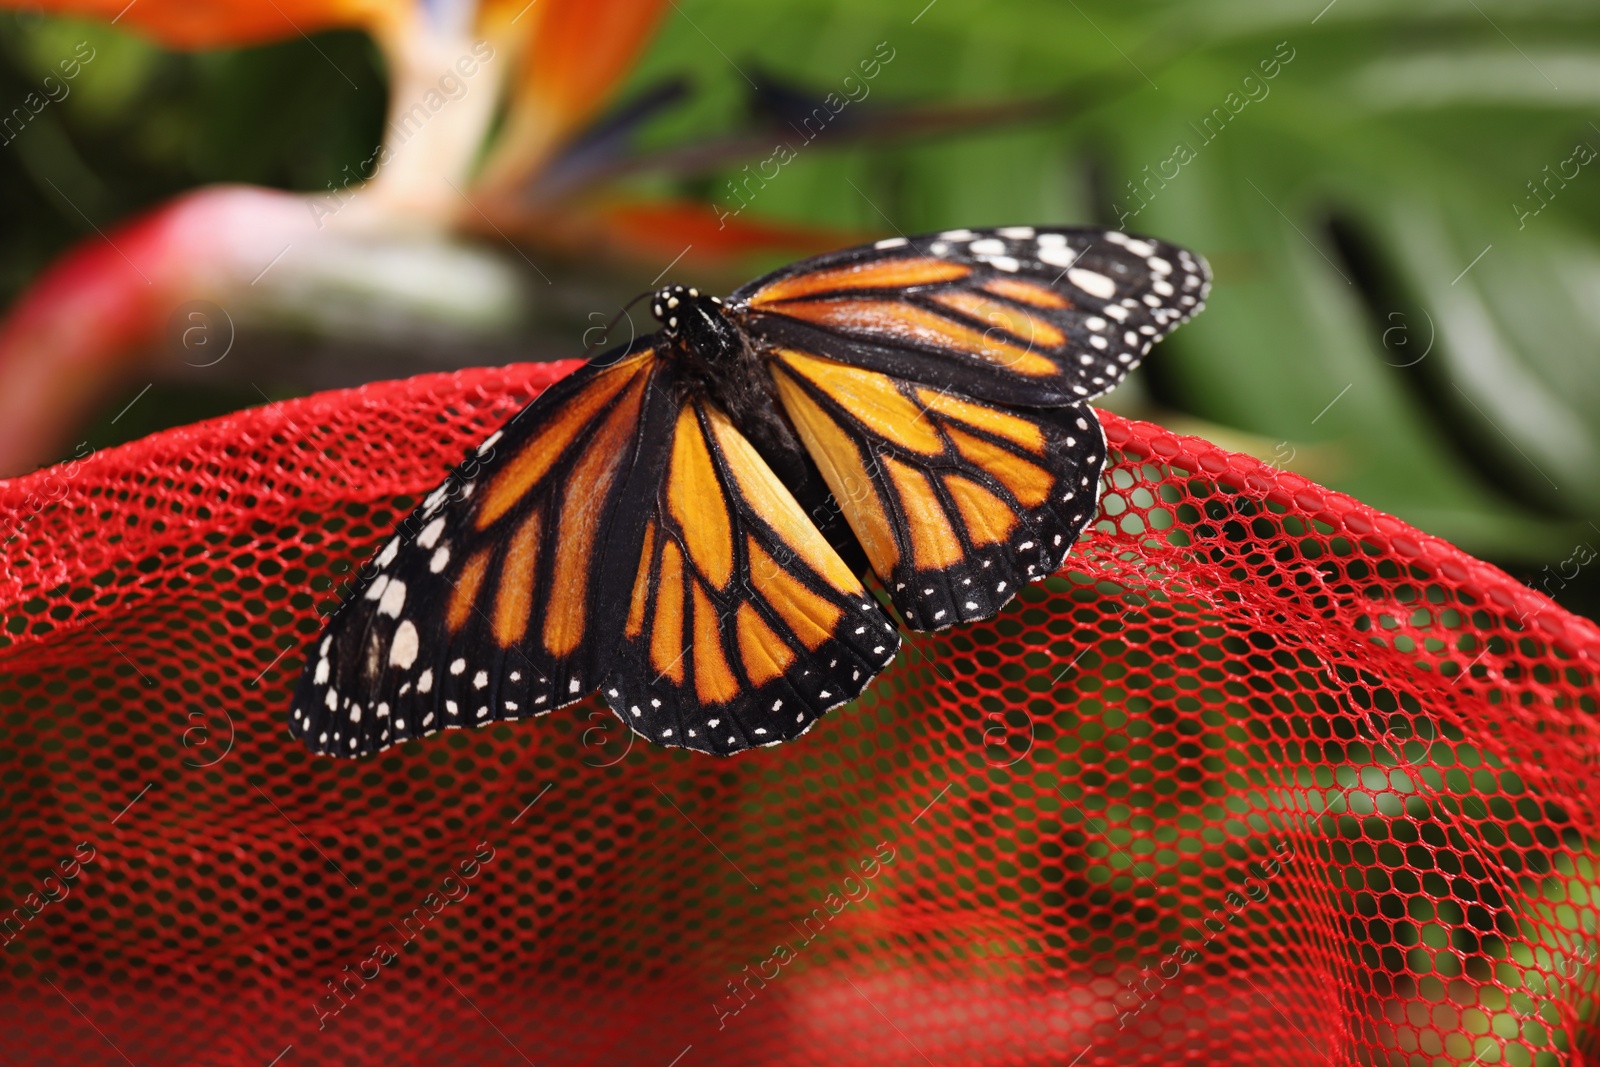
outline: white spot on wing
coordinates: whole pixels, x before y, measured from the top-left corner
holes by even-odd
[[[397,580],[392,580],[388,585],[383,594],[378,607],[378,615],[386,615],[398,619],[405,603],[406,593],[406,587],[404,582]]]
[[[419,635],[412,621],[408,619],[402,621],[397,628],[390,649],[389,664],[403,670],[408,669],[413,665],[419,650]]]
[[[1110,278],[1097,272],[1081,268],[1073,268],[1068,271],[1067,277],[1074,285],[1093,296],[1102,299],[1109,299],[1116,293],[1116,286]]]

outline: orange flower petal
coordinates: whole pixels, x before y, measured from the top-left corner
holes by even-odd
[[[503,134],[494,155],[484,170],[484,186],[497,189],[516,182],[536,168],[562,140],[593,115],[636,62],[657,26],[666,5],[662,0],[540,0],[531,8],[516,0],[486,9],[480,23],[491,36],[528,34]]]
[[[50,14],[103,20],[144,33],[164,45],[180,49],[200,49],[277,40],[333,28],[358,27],[379,33],[408,19],[414,5],[406,0],[185,0],[39,0],[0,0],[0,8],[25,8]]]

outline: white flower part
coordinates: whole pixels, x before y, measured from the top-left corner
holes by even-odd
[[[404,670],[413,666],[419,650],[419,634],[411,620],[407,619],[400,622],[390,647],[389,664]]]

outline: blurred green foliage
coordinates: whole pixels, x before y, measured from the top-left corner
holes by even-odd
[[[885,42],[893,53],[856,109],[887,103],[964,103],[1062,93],[1053,118],[936,138],[807,145],[750,199],[749,216],[885,232],[1022,222],[1118,223],[1203,251],[1218,274],[1210,309],[1161,348],[1126,393],[1147,415],[1252,434],[1292,468],[1505,565],[1575,609],[1600,616],[1600,563],[1571,563],[1600,538],[1600,160],[1581,162],[1583,144],[1600,151],[1600,21],[1590,0],[1428,0],[1403,6],[1371,0],[1007,0],[849,0],[681,0],[624,90],[623,99],[678,76],[693,79],[694,95],[639,131],[640,150],[664,148],[749,127],[753,83],[771,78],[820,100]],[[85,38],[100,51],[62,105],[48,108],[0,156],[0,287],[12,295],[62,246],[128,214],[200,182],[241,181],[316,191],[371,155],[381,127],[384,89],[377,53],[360,35],[334,34],[246,50],[175,56],[108,28],[7,15],[0,19],[0,101],[21,98],[57,57]],[[731,210],[740,164],[707,173],[645,173],[629,181],[640,191],[698,195]]]

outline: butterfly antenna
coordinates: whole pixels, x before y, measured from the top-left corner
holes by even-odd
[[[622,307],[619,311],[601,331],[601,335],[598,340],[590,343],[586,346],[582,358],[586,360],[590,358],[595,351],[606,344],[611,332],[623,317],[627,316],[632,328],[632,320],[629,311],[636,304],[652,295],[652,291],[647,290],[639,294]],[[637,329],[632,329],[633,336],[637,338]]]

